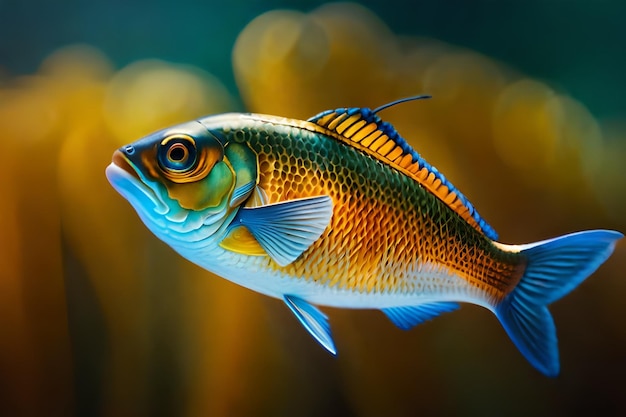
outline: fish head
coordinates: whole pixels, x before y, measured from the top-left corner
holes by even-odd
[[[226,142],[214,132],[198,121],[192,121],[155,132],[135,142],[120,148],[114,152],[111,163],[106,170],[107,177],[112,186],[131,204],[147,227],[160,238],[172,246],[196,244],[212,236],[225,225],[228,219],[234,216],[237,205],[232,203],[237,181],[237,175],[232,165],[225,156]]]

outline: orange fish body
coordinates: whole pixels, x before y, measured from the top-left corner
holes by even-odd
[[[261,135],[245,142],[257,155],[259,163],[259,186],[268,197],[269,204],[322,195],[331,196],[333,204],[333,216],[323,235],[292,263],[281,267],[267,258],[267,269],[280,271],[293,279],[308,281],[327,287],[362,294],[418,294],[423,297],[433,292],[439,296],[446,291],[460,291],[455,286],[436,279],[429,283],[424,278],[429,274],[435,277],[447,275],[463,278],[468,284],[468,291],[483,294],[492,301],[499,301],[520,280],[525,258],[518,253],[502,250],[445,203],[426,189],[416,180],[417,176],[406,169],[384,164],[374,157],[364,158],[358,149],[344,145],[341,141],[315,141],[317,135],[331,136],[332,132],[313,123],[260,115],[244,115],[241,122],[246,125],[271,123],[277,137]],[[307,155],[295,157],[293,149],[299,146]],[[288,135],[298,125],[297,135]],[[255,253],[265,254],[261,247]],[[323,304],[333,305],[331,299]],[[356,161],[353,166],[345,161]]]
[[[336,353],[327,319],[313,304],[350,308],[379,308],[400,328],[407,329],[467,302],[483,306],[494,312],[525,357],[545,375],[557,375],[559,366],[554,326],[546,305],[569,293],[608,257],[621,233],[601,230],[582,232],[534,244],[513,246],[496,242],[497,235],[459,191],[442,174],[423,160],[390,125],[380,120],[376,113],[384,107],[374,110],[356,108],[327,111],[306,121],[254,114],[229,114],[212,116],[160,131],[117,151],[106,173],[111,183],[133,205],[144,222],[157,235],[185,257],[220,276],[267,295],[282,298],[313,337],[332,353]]]

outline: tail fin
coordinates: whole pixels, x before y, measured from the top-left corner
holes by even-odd
[[[524,275],[513,291],[495,307],[495,313],[509,336],[520,351],[533,366],[547,376],[554,377],[559,373],[559,358],[555,326],[547,307],[551,303],[566,295],[597,269],[612,253],[617,240],[624,236],[617,231],[594,230],[575,233],[536,243],[516,246],[527,258],[527,265]]]

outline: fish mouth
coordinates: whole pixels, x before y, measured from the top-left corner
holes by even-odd
[[[113,155],[112,159],[112,163],[118,167],[122,169],[133,176],[138,180],[141,181],[141,179],[138,174],[136,168],[135,170],[128,160],[123,154],[123,153],[118,150],[116,150]]]
[[[152,187],[148,186],[147,182],[129,160],[118,149],[113,155],[111,164],[106,169],[106,177],[112,186],[139,211],[140,206],[144,210],[153,205],[156,214],[164,214],[169,211],[169,207]]]

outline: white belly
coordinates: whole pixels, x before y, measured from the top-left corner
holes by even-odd
[[[283,299],[285,295],[295,296],[314,304],[342,308],[365,309],[377,309],[402,306],[414,306],[426,303],[446,301],[467,302],[490,308],[490,304],[484,295],[476,287],[470,286],[466,280],[449,270],[422,264],[414,276],[413,290],[409,292],[395,291],[361,291],[323,285],[313,281],[291,276],[283,271],[268,269],[266,257],[241,255],[223,249],[215,243],[208,247],[192,250],[178,249],[179,253],[190,261],[223,278],[249,289],[274,298]]]

